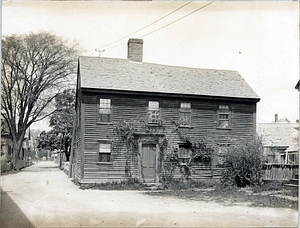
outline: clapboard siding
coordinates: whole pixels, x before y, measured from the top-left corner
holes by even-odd
[[[228,101],[209,100],[190,98],[192,99],[171,97],[145,96],[142,95],[138,96],[110,94],[94,93],[83,93],[82,100],[84,114],[82,116],[84,124],[82,132],[77,132],[78,137],[81,137],[83,143],[82,148],[82,158],[76,152],[76,163],[83,163],[83,170],[76,169],[74,174],[80,177],[82,182],[99,182],[115,180],[116,181],[126,179],[126,174],[125,170],[126,164],[126,156],[124,152],[127,148],[123,146],[117,145],[113,132],[114,124],[97,123],[98,107],[99,98],[107,98],[111,99],[112,109],[112,123],[119,123],[123,121],[134,122],[141,120],[147,121],[147,108],[149,100],[160,101],[160,114],[164,127],[151,127],[157,132],[164,133],[169,143],[167,150],[172,150],[171,144],[181,143],[179,135],[174,134],[175,126],[173,122],[179,123],[179,112],[180,102],[188,102],[192,104],[192,128],[180,128],[187,136],[198,137],[211,137],[214,149],[219,144],[225,143],[232,138],[238,138],[248,140],[253,140],[255,129],[255,116],[256,102]],[[216,179],[221,178],[222,169],[217,167],[218,163],[217,150],[215,154],[210,170],[206,167],[195,167],[196,172],[192,174],[192,178],[201,180],[204,179]],[[112,164],[99,164],[98,144],[100,140],[107,140],[113,144],[112,157]],[[218,108],[220,104],[226,104],[230,105],[231,115],[231,129],[217,129],[218,117]],[[135,177],[139,168],[135,166],[133,161],[130,169]],[[181,176],[178,169],[175,176]]]

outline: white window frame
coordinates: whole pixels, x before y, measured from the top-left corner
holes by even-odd
[[[159,101],[155,101],[151,100],[152,101],[148,101],[148,112],[147,110],[148,117],[147,115],[148,119],[148,124],[159,124],[160,120],[160,105]],[[153,114],[156,117],[154,118],[153,119]]]
[[[98,163],[104,163],[102,164],[108,163],[108,164],[112,163],[112,146],[111,142],[98,141]],[[105,161],[101,160],[101,154],[104,154],[109,155],[109,161]]]
[[[227,105],[222,105],[224,104],[220,105],[219,104],[218,115],[217,113],[218,117],[217,115],[218,120],[218,124],[217,128],[222,129],[231,129],[231,115],[230,106],[226,104]],[[229,124],[222,126],[222,123],[224,123],[224,121],[228,121],[226,122]],[[223,116],[227,116],[227,118],[223,118]]]
[[[103,123],[110,123],[112,119],[112,100],[108,98],[99,98],[98,101],[99,101],[98,108],[98,122]],[[109,115],[109,120],[107,121],[101,121],[101,115]]]
[[[191,127],[192,125],[192,114],[191,103],[189,102],[182,102],[180,103],[179,116],[179,126],[182,127]],[[182,121],[182,116],[186,116],[184,115],[189,115],[189,123],[187,124],[183,123],[186,122],[188,121]]]

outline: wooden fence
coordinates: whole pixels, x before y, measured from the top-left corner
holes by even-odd
[[[262,176],[264,180],[288,180],[293,179],[295,178],[295,174],[298,174],[299,172],[299,165],[285,164],[264,164],[263,167],[263,171]]]

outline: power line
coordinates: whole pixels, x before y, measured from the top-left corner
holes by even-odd
[[[186,15],[171,22],[166,25],[159,28],[153,31],[139,37],[137,38],[141,38],[147,36],[164,28],[180,20],[181,20],[186,17],[204,8],[208,6],[214,2],[216,1],[213,1],[197,9]],[[123,45],[127,44],[127,42],[125,43],[123,43],[119,45],[106,49],[106,50],[110,50]]]
[[[152,25],[165,18],[179,10],[184,7],[191,3],[193,1],[191,1],[187,3],[173,11],[166,15],[151,23],[132,33],[119,39],[107,44],[95,49],[97,52],[97,50],[107,46],[115,43],[136,33]]]

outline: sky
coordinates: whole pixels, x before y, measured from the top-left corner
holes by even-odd
[[[129,38],[142,38],[144,42],[144,49],[143,62],[190,67],[214,69],[237,70],[255,91],[261,99],[257,106],[257,123],[264,123],[273,122],[275,113],[281,118],[286,117],[294,123],[299,117],[299,94],[295,88],[299,78],[299,3],[295,1],[280,2],[270,1],[261,2],[255,1],[217,1],[204,8],[193,13],[192,12],[209,3],[205,1],[192,2],[169,16],[145,29],[109,46],[101,47],[107,44],[124,37],[140,29],[188,3],[187,1],[164,2],[160,1],[124,1],[120,2],[102,1],[67,2],[63,1],[2,1],[2,35],[7,35],[43,31],[49,31],[71,41],[76,40],[86,50],[82,55],[93,56],[100,55],[95,49],[105,50],[100,57],[127,58],[127,42]],[[38,123],[34,128],[45,128],[45,123]]]

